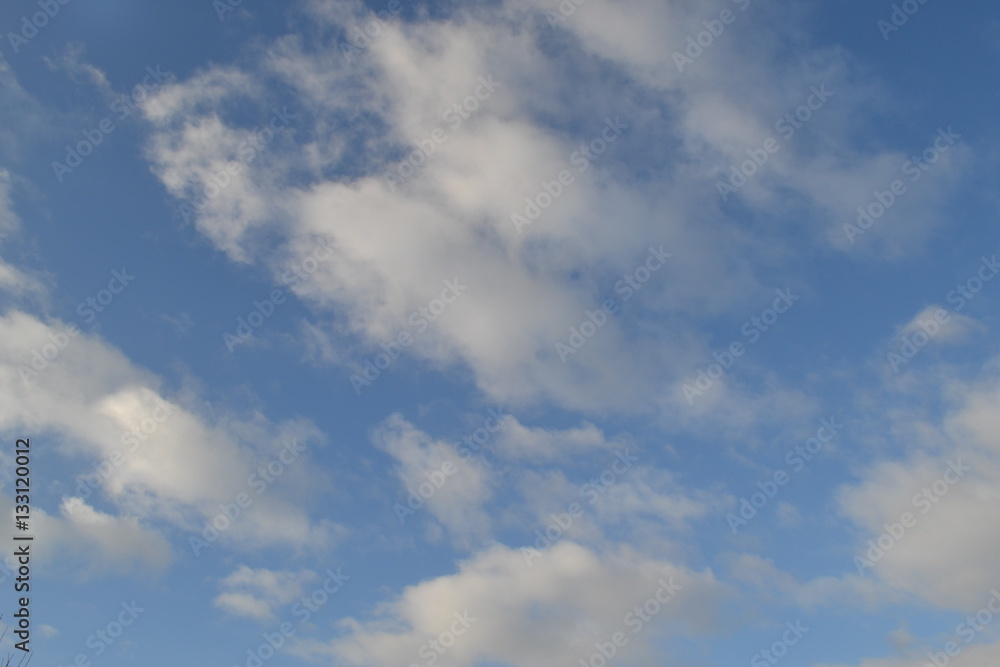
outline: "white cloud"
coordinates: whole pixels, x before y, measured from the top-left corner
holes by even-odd
[[[553,430],[537,427],[525,427],[514,417],[509,417],[504,423],[503,427],[495,437],[497,453],[502,457],[518,461],[535,463],[565,460],[584,455],[593,455],[602,450],[606,451],[613,447],[615,443],[606,441],[602,431],[590,423],[585,423],[579,427],[562,430]]]
[[[11,172],[4,168],[0,167],[0,253],[7,255],[12,244],[14,234],[21,229],[21,222],[14,210],[12,199],[15,179]],[[0,258],[0,289],[5,291],[14,296],[26,295],[36,297],[44,296],[45,292],[43,285],[37,278],[30,276],[5,260]]]
[[[649,659],[652,642],[669,638],[713,633],[718,626],[720,604],[730,593],[709,571],[695,572],[624,549],[602,555],[565,540],[528,566],[519,551],[499,545],[461,563],[458,572],[408,587],[398,599],[380,606],[378,617],[363,622],[350,617],[340,622],[346,636],[326,642],[298,641],[292,650],[298,655],[315,659],[337,659],[346,663],[375,667],[421,662],[421,646],[450,628],[456,613],[476,619],[437,663],[449,667],[484,661],[527,667],[557,664],[573,664],[595,651],[594,642],[607,641],[612,632],[624,631],[632,640],[623,655]],[[628,613],[655,595],[662,579],[680,586],[674,597],[639,631],[625,624]]]
[[[114,516],[98,510],[79,498],[64,498],[58,509],[58,514],[50,514],[40,507],[33,506],[31,514],[31,533],[35,538],[31,553],[48,569],[81,579],[87,579],[98,576],[130,574],[161,575],[174,560],[173,550],[165,538],[136,517],[126,515]],[[2,494],[0,498],[0,512],[10,517],[14,509],[13,497]],[[15,527],[11,524],[0,531],[0,535],[9,541],[16,535]],[[16,567],[9,555],[7,559],[12,567]]]
[[[309,449],[321,441],[315,426],[302,419],[273,424],[260,414],[234,415],[219,410],[212,420],[202,415],[195,400],[186,405],[165,395],[159,378],[137,366],[99,338],[80,332],[72,336],[62,322],[47,323],[17,310],[0,317],[0,336],[7,342],[0,353],[1,401],[0,430],[52,435],[66,457],[89,462],[78,481],[63,480],[67,493],[86,498],[99,487],[123,514],[120,520],[138,529],[135,519],[167,521],[196,535],[220,512],[220,504],[233,504],[238,493],[248,493],[254,503],[222,537],[252,546],[279,543],[314,549],[329,546],[343,529],[330,522],[312,522],[305,508],[291,497],[299,488],[309,488],[313,476],[308,465]],[[303,449],[263,491],[250,483],[256,467],[276,459],[287,442],[298,442]],[[76,500],[62,510],[72,522],[88,521],[99,527],[108,523]]]
[[[905,597],[880,582],[851,573],[840,576],[826,575],[803,581],[777,567],[773,560],[756,554],[745,553],[724,557],[734,581],[744,584],[747,592],[755,605],[774,604],[789,605],[812,612],[821,607],[842,606],[872,610],[890,603],[904,601]]]
[[[235,615],[252,618],[264,622],[276,621],[278,609],[303,596],[304,586],[316,580],[317,576],[315,572],[304,570],[297,572],[272,570],[264,568],[254,569],[243,564],[219,583],[223,591],[215,600],[215,606]]]
[[[938,643],[932,644],[926,643],[921,648],[921,654],[905,657],[881,658],[869,658],[857,663],[857,667],[923,667],[927,664],[931,664],[928,653],[937,655],[937,659],[942,665],[946,659],[948,667],[978,667],[979,665],[994,664],[1000,659],[1000,642],[966,645],[962,640],[951,637],[948,641],[955,641],[956,646],[952,650],[956,649],[961,652],[954,656],[944,653],[946,641]],[[825,663],[817,667],[848,667],[848,665],[841,664],[834,666]]]
[[[395,492],[394,513],[405,522],[425,511],[447,532],[455,546],[474,551],[495,542],[498,532],[512,529],[530,543],[535,541],[533,529],[553,523],[552,514],[566,513],[571,503],[581,505],[582,512],[560,536],[596,548],[607,544],[609,534],[647,548],[678,549],[677,535],[689,531],[692,523],[706,516],[711,509],[720,510],[730,499],[711,492],[684,489],[671,472],[652,466],[626,436],[608,439],[590,423],[564,430],[524,426],[510,415],[484,448],[476,451],[432,438],[397,414],[385,420],[373,433],[373,444],[394,458],[399,487]],[[435,542],[438,533],[432,527],[426,538]]]
[[[469,367],[477,386],[492,399],[515,406],[547,401],[577,409],[647,411],[674,397],[663,392],[692,371],[691,359],[709,358],[701,324],[718,315],[744,314],[747,302],[767,292],[754,275],[761,266],[778,266],[787,252],[780,225],[803,224],[801,210],[810,210],[838,231],[852,200],[864,203],[872,186],[898,166],[899,152],[864,153],[840,135],[852,137],[858,113],[871,114],[868,93],[878,85],[860,79],[839,51],[814,52],[777,77],[769,57],[723,59],[748,47],[734,27],[683,76],[665,64],[686,34],[719,9],[672,4],[596,3],[581,8],[554,32],[542,16],[544,3],[509,2],[500,9],[513,17],[534,11],[538,28],[518,30],[475,8],[460,9],[453,20],[386,23],[366,51],[349,62],[334,48],[317,48],[301,37],[280,38],[246,69],[209,71],[166,88],[146,105],[155,130],[148,157],[167,188],[181,198],[202,187],[241,134],[216,108],[236,99],[257,98],[262,84],[247,84],[247,76],[294,88],[300,148],[274,145],[198,216],[198,228],[234,259],[275,267],[273,257],[299,252],[305,239],[323,235],[340,243],[338,261],[324,265],[313,280],[294,288],[323,320],[337,314],[332,336],[313,329],[314,357],[344,364],[345,351],[361,343],[362,355],[414,328],[407,317],[435,297],[443,280],[458,278],[470,288],[406,350],[435,369]],[[774,120],[801,103],[811,86],[826,82],[836,93],[822,114],[773,160],[774,175],[763,174],[741,194],[751,206],[790,222],[744,230],[721,214],[713,180],[774,130]],[[649,244],[663,245],[676,256],[565,365],[553,348],[613,291],[616,281],[640,264]],[[509,219],[568,163],[580,143],[599,136],[606,117],[630,124],[617,143],[595,159],[521,235]],[[541,46],[570,33],[579,41],[569,44],[584,77],[596,76],[601,57],[673,110],[670,120],[630,88],[581,99],[563,83],[564,61]],[[395,191],[381,177],[444,123],[445,110],[467,97],[486,74],[501,84]],[[913,226],[935,227],[930,204],[946,185],[910,193],[898,210],[913,206],[923,216],[903,233],[871,229],[878,248],[920,241]],[[663,167],[654,185],[632,177],[631,166],[652,159],[649,145],[673,145],[686,168]],[[350,28],[371,18],[359,5],[311,4],[310,10],[323,25]],[[716,415],[754,418],[753,391]],[[766,55],[779,38],[757,20],[753,46]],[[776,199],[778,179],[797,193],[795,210]],[[579,128],[570,135],[547,125],[546,116]],[[811,221],[807,227],[815,246],[829,243]],[[943,159],[935,171],[946,175],[958,167]],[[350,125],[353,145],[347,148],[341,129]],[[274,238],[288,240],[276,254]],[[588,278],[573,278],[585,266]]]
[[[24,156],[26,147],[32,146],[35,140],[51,131],[51,126],[54,122],[53,113],[22,87],[4,55],[0,53],[0,112],[5,120],[0,130],[0,153],[8,160],[13,160]]]
[[[77,555],[96,563],[101,563],[100,568],[104,573],[120,572],[122,568],[130,569],[134,564],[146,565],[161,571],[172,561],[171,550],[165,538],[154,531],[141,526],[137,518],[128,516],[114,516],[97,511],[78,498],[68,498],[63,500],[60,510],[63,520],[57,529],[54,525],[51,532],[60,532],[61,554],[66,554],[65,549],[72,549]]]
[[[995,554],[1000,547],[1000,535],[985,528],[1000,521],[997,501],[1000,496],[1000,444],[997,417],[1000,406],[1000,382],[994,359],[978,382],[963,382],[944,376],[945,415],[941,421],[927,423],[920,408],[899,409],[890,414],[890,422],[921,424],[922,438],[907,440],[909,453],[901,458],[880,458],[868,466],[858,483],[844,486],[837,495],[841,511],[860,529],[856,545],[858,557],[867,558],[868,539],[876,541],[909,511],[916,525],[906,528],[898,539],[890,535],[881,539],[890,547],[866,573],[896,589],[924,599],[939,607],[962,610],[977,608],[984,593],[996,584]],[[933,376],[928,373],[919,376],[924,384]]]
[[[985,326],[973,318],[949,310],[937,305],[928,305],[900,329],[897,335],[912,339],[915,332],[922,331],[930,341],[947,344],[956,344],[965,342],[972,333],[977,331],[981,332],[985,330]]]
[[[484,510],[484,504],[492,498],[494,480],[488,467],[480,461],[470,458],[461,458],[453,445],[435,440],[396,414],[385,420],[373,433],[373,443],[396,460],[396,473],[407,496],[398,502],[396,513],[404,512],[401,518],[409,517],[405,510],[410,508],[410,492],[414,494],[417,500],[426,499],[426,510],[449,531],[458,544],[467,545],[477,542],[482,543],[491,533],[491,518]]]

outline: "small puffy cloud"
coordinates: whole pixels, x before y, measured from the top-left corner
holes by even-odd
[[[253,569],[243,564],[220,582],[221,592],[214,601],[215,606],[237,616],[249,617],[262,622],[274,621],[277,617],[276,613],[279,608],[303,596],[305,586],[317,579],[316,573],[309,570],[303,570],[296,572],[265,569]]]
[[[607,450],[614,447],[614,443],[606,441],[602,431],[591,423],[585,423],[578,427],[566,429],[549,429],[538,427],[525,427],[514,416],[504,420],[504,426],[495,437],[497,453],[504,458],[527,463],[548,462],[571,459],[576,456],[594,454],[596,450]]]
[[[803,581],[776,566],[774,560],[754,554],[743,553],[724,556],[722,560],[727,563],[733,581],[742,583],[756,604],[786,604],[790,602],[796,607],[812,611],[819,607],[838,605],[860,606],[870,609],[905,598],[879,582],[851,573],[840,576],[826,575]]]
[[[898,337],[913,339],[916,332],[922,332],[931,341],[939,343],[954,344],[965,342],[972,333],[985,331],[985,326],[972,318],[941,307],[937,305],[930,305],[925,308],[899,330]]]
[[[462,544],[480,542],[490,535],[491,519],[482,507],[492,496],[493,490],[490,470],[485,464],[470,457],[461,457],[453,444],[435,440],[415,427],[398,414],[394,414],[377,427],[373,434],[373,444],[396,460],[395,472],[407,497],[397,502],[396,511],[402,520],[414,512],[410,504],[423,500],[429,513],[452,533],[453,539]]]

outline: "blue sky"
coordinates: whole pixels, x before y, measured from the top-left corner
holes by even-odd
[[[12,546],[16,439],[32,438],[31,645],[36,665],[166,664],[499,667],[779,664],[841,667],[980,666],[1000,659],[1000,532],[1000,356],[995,337],[1000,303],[996,115],[1000,20],[987,2],[826,3],[497,0],[493,2],[180,2],[17,0],[0,7],[0,347],[3,541]],[[18,608],[12,574],[0,571],[0,609],[8,621]]]

